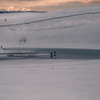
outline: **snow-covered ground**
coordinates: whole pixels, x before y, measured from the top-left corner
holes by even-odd
[[[99,100],[100,98],[100,60],[74,60],[50,59],[30,59],[24,60],[26,59],[22,60],[14,60],[0,61],[0,99],[3,100],[34,100],[32,99],[41,100]]]
[[[71,9],[53,12],[45,13],[16,13],[0,14],[0,46],[4,46],[0,50],[0,100],[34,100],[32,99],[41,100],[100,100],[100,77],[99,79],[100,71],[100,6],[96,7],[87,7]],[[50,52],[56,52],[56,57],[50,57]],[[20,55],[25,56],[24,59],[18,59],[21,57],[14,57]],[[29,57],[25,57],[30,53],[35,56]],[[9,55],[10,57],[12,59],[9,59]]]
[[[100,49],[100,27],[99,29],[100,23],[100,8],[99,6],[97,7],[88,7],[65,10],[53,12],[45,13],[16,13],[4,14],[0,14],[0,45],[4,46],[5,48],[8,47],[23,47],[42,48],[74,48],[93,49]],[[26,41],[20,41],[24,38],[26,38]],[[6,23],[5,21],[6,18]]]

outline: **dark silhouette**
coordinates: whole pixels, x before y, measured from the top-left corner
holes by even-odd
[[[54,56],[56,56],[56,52],[54,52]]]
[[[53,53],[49,53],[51,54],[51,59],[53,57]]]

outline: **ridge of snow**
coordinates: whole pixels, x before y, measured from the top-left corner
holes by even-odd
[[[98,7],[84,7],[80,8],[72,9],[65,10],[52,12],[46,13],[32,13],[8,14],[2,14],[0,17],[0,45],[4,45],[6,47],[25,47],[50,48],[73,48],[96,49],[100,49],[100,27],[99,29],[100,23],[100,7],[96,6]],[[27,39],[26,43],[21,43],[20,45],[19,41],[24,37]],[[7,21],[5,23],[4,20],[6,17]]]

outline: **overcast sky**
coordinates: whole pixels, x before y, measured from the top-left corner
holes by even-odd
[[[6,8],[10,6],[15,6],[21,8],[25,7],[26,8],[30,8],[34,10],[50,11],[59,10],[70,8],[78,7],[89,6],[94,5],[92,6],[100,5],[100,0],[0,0],[0,9],[2,9]]]

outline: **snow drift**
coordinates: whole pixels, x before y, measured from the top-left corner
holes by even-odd
[[[70,48],[75,50],[76,49],[100,49],[100,8],[99,6],[97,7],[88,7],[72,9],[65,10],[53,12],[45,13],[22,13],[18,14],[18,13],[5,14],[1,14],[0,17],[0,45],[6,48],[49,48],[55,48],[66,49]],[[88,53],[87,51],[86,55]],[[5,20],[6,18],[6,22]]]

